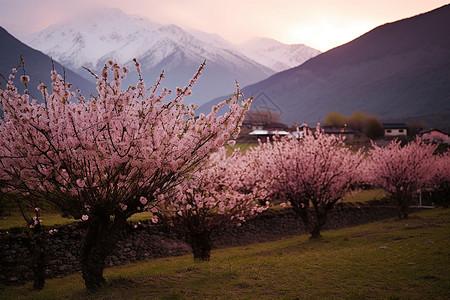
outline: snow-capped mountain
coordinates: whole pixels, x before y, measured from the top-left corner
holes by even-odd
[[[284,44],[275,40],[267,38],[255,38],[239,46],[239,48],[243,54],[257,62],[268,67],[277,72],[280,72],[300,65],[311,58],[321,53],[321,51],[315,49],[302,44],[291,44],[293,45]]]
[[[206,67],[201,78],[193,89],[194,94],[188,101],[201,104],[217,96],[229,93],[235,90],[235,79],[243,86],[262,80],[280,70],[282,65],[288,68],[293,67],[285,62],[293,62],[298,53],[281,50],[278,55],[273,55],[276,50],[271,50],[270,59],[260,59],[263,55],[258,46],[254,52],[248,50],[245,54],[236,46],[216,35],[197,31],[188,33],[175,25],[160,25],[145,18],[125,14],[118,9],[103,9],[81,18],[51,26],[41,31],[24,38],[25,43],[51,56],[64,65],[76,71],[87,78],[92,79],[91,75],[81,67],[87,67],[98,73],[107,60],[111,59],[134,70],[132,61],[134,57],[141,63],[143,76],[147,84],[152,84],[163,69],[165,76],[163,84],[170,89],[187,84],[201,63],[206,59]],[[135,84],[137,79],[136,73],[132,73],[124,84]],[[283,60],[278,62],[271,57],[278,57]],[[312,52],[310,58],[318,53]],[[278,49],[282,49],[281,42]]]

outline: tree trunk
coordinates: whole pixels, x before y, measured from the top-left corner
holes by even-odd
[[[291,200],[292,206],[292,208],[296,214],[296,215],[300,217],[304,224],[307,231],[308,233],[309,231],[310,225],[312,221],[311,219],[309,206],[301,206],[301,202],[299,201],[297,201]]]
[[[212,247],[212,243],[211,234],[209,231],[201,231],[203,232],[189,233],[188,238],[188,242],[190,245],[192,249],[194,257],[194,260],[209,261],[210,259],[210,255]]]
[[[112,251],[120,237],[120,235],[126,224],[126,218],[118,216],[112,221],[109,216],[92,216],[89,220],[87,232],[83,240],[81,251],[81,256],[80,260],[82,271],[82,276],[85,282],[86,289],[89,291],[95,291],[106,284],[103,274],[106,259]]]
[[[442,206],[443,208],[447,208],[449,207],[450,199],[450,188],[448,185],[442,189],[438,195],[440,195],[440,198],[442,202]]]
[[[38,223],[35,227],[30,230],[32,231],[27,233],[29,242],[28,247],[31,254],[31,268],[33,272],[33,288],[38,290],[42,290],[45,285],[45,279],[46,257],[46,248],[47,244],[44,231],[43,232],[42,226]]]
[[[409,211],[409,206],[410,202],[409,200],[411,196],[401,194],[396,196],[398,211],[399,219],[408,219]]]
[[[310,239],[316,239],[321,237],[321,234],[320,234],[322,226],[326,224],[327,219],[327,215],[329,207],[317,206],[315,206],[315,215],[316,217],[311,227],[310,233],[311,235]]]

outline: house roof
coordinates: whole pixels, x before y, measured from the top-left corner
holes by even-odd
[[[322,127],[324,133],[331,134],[353,134],[356,132],[352,129],[348,128],[344,128],[326,127]]]
[[[274,122],[256,121],[245,121],[241,124],[245,125],[258,126],[262,126],[269,129],[285,129],[289,128],[289,126],[283,123],[279,122]]]
[[[384,128],[385,129],[406,129],[408,128],[405,123],[384,123],[382,124]]]
[[[424,135],[422,134],[433,132],[433,131],[441,133],[448,136],[448,134],[438,129],[430,128],[431,129],[421,130],[417,132],[420,135]]]
[[[249,135],[268,135],[269,133],[269,131],[265,130],[255,130],[251,132],[250,131]]]
[[[286,131],[282,130],[255,130],[251,132],[250,131],[249,135],[290,135],[290,133]]]
[[[256,121],[246,121],[244,120],[242,124],[245,125],[261,126],[265,126],[267,123],[268,122]]]

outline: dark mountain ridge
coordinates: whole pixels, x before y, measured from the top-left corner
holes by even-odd
[[[349,115],[358,110],[377,115],[386,120],[400,120],[404,121],[423,120],[434,126],[449,127],[450,123],[450,5],[446,5],[430,12],[380,26],[350,42],[321,54],[294,68],[275,74],[267,79],[241,89],[246,96],[254,95],[257,108],[258,96],[262,94],[267,97],[279,108],[282,121],[289,124],[306,121],[312,124],[321,120],[331,111],[337,111]],[[217,103],[219,99],[215,99],[200,108],[200,112],[208,111],[212,104]],[[435,113],[441,116],[435,118]]]

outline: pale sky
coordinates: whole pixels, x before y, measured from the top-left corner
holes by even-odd
[[[290,44],[301,43],[325,51],[345,43],[380,25],[426,12],[449,3],[447,0],[256,0],[95,0],[0,0],[0,25],[19,38],[25,35],[45,28],[50,25],[100,7],[116,7],[129,14],[134,14],[149,18],[151,21],[163,24],[175,24],[185,29],[194,29],[217,34],[234,43],[241,43],[253,37],[268,37]]]

